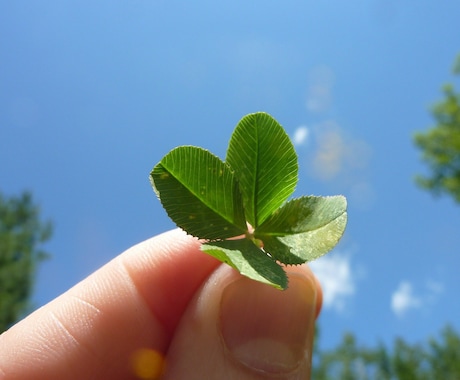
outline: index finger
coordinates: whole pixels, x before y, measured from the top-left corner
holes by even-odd
[[[123,379],[135,378],[131,368],[132,354],[144,348],[150,348],[165,353],[175,328],[191,297],[213,270],[219,265],[218,261],[200,251],[199,241],[178,230],[174,230],[146,241],[128,250],[53,301],[41,308],[0,336],[0,379],[80,379],[100,378]]]

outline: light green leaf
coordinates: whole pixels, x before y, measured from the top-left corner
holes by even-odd
[[[282,205],[293,192],[296,186],[298,170],[297,157],[293,146],[287,134],[278,122],[268,114],[260,112],[244,116],[237,126],[231,138],[227,153],[226,161],[234,171],[239,181],[244,203],[246,217],[249,223],[255,228],[265,221],[278,207]]]
[[[345,212],[325,225],[316,229],[307,232],[277,237],[272,236],[264,242],[264,249],[272,255],[276,259],[286,264],[297,264],[314,260],[327,253],[336,245],[342,236],[347,222],[347,213]],[[279,248],[283,246],[283,251]],[[285,250],[288,246],[289,251]]]
[[[228,264],[239,271],[242,274],[254,280],[271,285],[280,289],[286,289],[288,283],[287,276],[283,269],[271,258],[251,241],[247,239],[241,239],[237,240],[232,240],[218,241],[210,243],[202,244],[201,250]]]
[[[190,234],[203,239],[223,239],[244,234],[247,228],[238,184],[231,169],[217,157],[206,150],[190,146],[183,146],[173,150],[164,157],[153,169],[150,176],[152,184],[164,208],[175,223]]]
[[[288,201],[276,211],[255,231],[254,236],[263,241],[264,249],[268,252],[277,260],[285,264],[298,264],[313,260],[325,254],[335,246],[343,234],[347,219],[347,205],[346,198],[342,196],[323,197],[311,196],[305,196]]]
[[[344,213],[347,208],[347,202],[345,196],[331,196],[327,197],[315,196],[305,196],[293,199],[287,202],[278,209],[261,225],[255,231],[255,235],[262,239],[261,235],[271,235],[280,236],[305,232],[317,229],[329,223]]]

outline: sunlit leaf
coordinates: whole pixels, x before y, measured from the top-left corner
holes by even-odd
[[[346,198],[342,196],[318,197],[320,196],[305,196],[293,199],[287,202],[279,208],[260,226],[256,230],[256,234],[266,234],[280,236],[305,232],[317,229],[327,224],[341,215],[346,212],[347,206]]]
[[[264,241],[264,248],[276,259],[286,264],[297,264],[314,260],[330,251],[338,242],[342,236],[346,226],[347,220],[347,213],[345,212],[325,225],[316,229],[301,233],[276,237],[275,235],[271,237],[274,241],[268,239]],[[282,251],[279,243],[282,243],[284,247]],[[285,247],[289,248],[288,252]]]
[[[243,117],[236,127],[229,144],[226,161],[234,171],[239,180],[244,202],[246,218],[253,227],[259,226],[271,214],[286,201],[296,188],[298,169],[297,156],[293,146],[287,134],[278,122],[268,114],[259,112]]]
[[[263,241],[264,249],[268,252],[277,260],[285,264],[298,264],[315,259],[326,253],[335,246],[342,235],[346,224],[346,213],[347,203],[345,197],[341,196],[326,197],[307,196],[289,200],[269,217],[255,232],[255,237]]]

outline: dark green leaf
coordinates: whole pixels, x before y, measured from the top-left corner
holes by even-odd
[[[203,244],[201,249],[205,252],[228,264],[239,271],[242,274],[257,281],[269,284],[280,289],[287,289],[287,275],[281,267],[262,250],[251,241],[247,239],[236,240],[217,241],[211,243]]]
[[[208,151],[197,147],[185,146],[174,149],[163,158],[151,172],[151,180],[155,190],[168,214],[175,223],[190,234],[203,239],[223,239],[244,234],[246,225],[239,189],[233,173],[227,165]]]
[[[292,252],[292,248],[281,241],[278,237],[274,236],[267,235],[263,237],[263,244],[264,250],[272,256],[272,258],[284,264],[289,265],[299,265],[305,263],[306,261],[304,258],[297,256]]]

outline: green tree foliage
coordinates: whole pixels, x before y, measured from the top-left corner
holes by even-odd
[[[391,349],[387,349],[384,345],[380,344],[373,348],[359,346],[354,336],[348,332],[344,335],[341,343],[334,349],[327,351],[322,351],[316,347],[314,353],[312,378],[316,380],[349,379],[360,380],[460,380],[460,336],[449,326],[442,330],[440,337],[430,339],[424,344],[409,344],[400,338],[396,339]]]
[[[425,132],[416,133],[414,137],[414,141],[417,146],[422,152],[422,159],[429,165],[431,176],[417,176],[416,181],[421,187],[430,191],[435,194],[447,193],[453,197],[456,202],[460,203],[460,93],[455,90],[453,84],[447,84],[443,87],[444,99],[433,106],[432,113],[436,123],[434,127]],[[459,55],[454,66],[453,73],[459,75],[460,73],[460,55]]]
[[[29,302],[36,268],[38,263],[49,255],[39,247],[52,236],[52,224],[48,221],[44,222],[40,220],[39,209],[34,203],[30,193],[26,192],[20,196],[8,198],[0,193],[0,334],[27,312],[30,306]]]
[[[450,327],[446,327],[441,334],[441,339],[439,340],[432,339],[429,343],[429,351],[431,354],[428,358],[429,365],[433,371],[433,378],[438,379],[444,379],[449,380],[460,379],[460,336]]]

